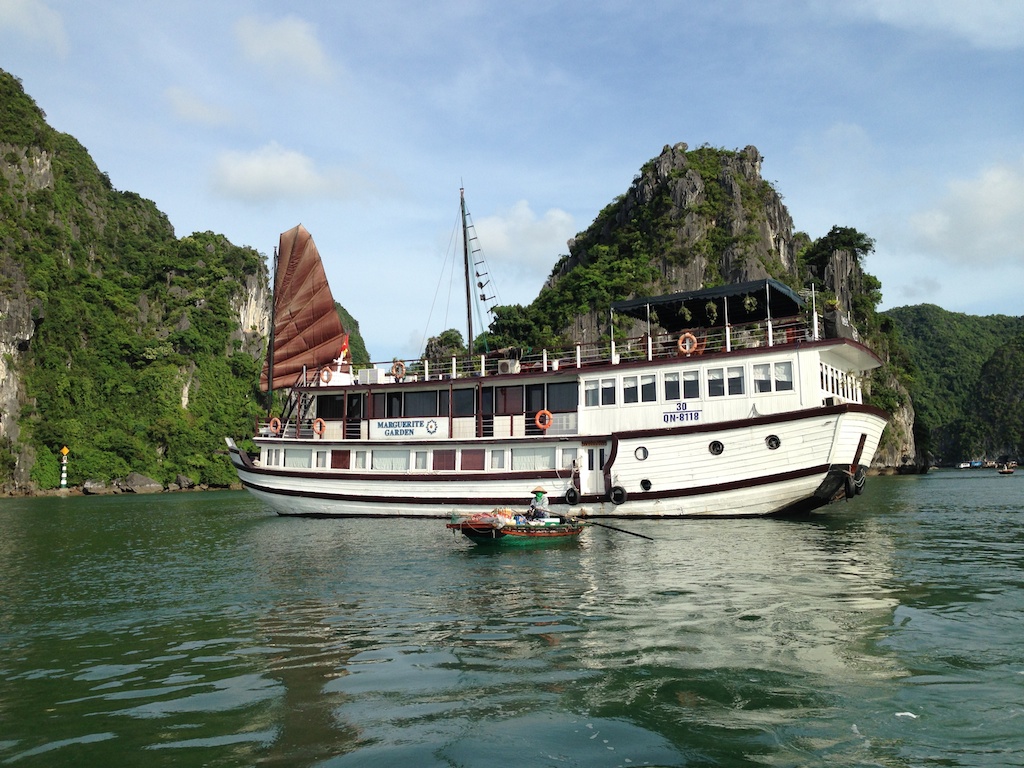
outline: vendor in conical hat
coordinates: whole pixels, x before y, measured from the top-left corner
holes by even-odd
[[[545,519],[548,515],[548,500],[546,494],[546,490],[542,486],[538,486],[531,492],[535,495],[530,504],[530,516],[536,519]]]

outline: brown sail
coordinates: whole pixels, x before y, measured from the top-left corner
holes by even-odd
[[[331,363],[348,344],[348,337],[339,318],[319,253],[311,235],[301,224],[281,234],[275,274],[273,348],[265,362],[261,378],[261,389],[267,391],[269,378],[271,390],[293,386],[305,368],[310,376],[321,366]]]

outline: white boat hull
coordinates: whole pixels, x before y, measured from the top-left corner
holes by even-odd
[[[454,513],[503,506],[524,506],[535,484],[546,485],[553,510],[597,517],[736,517],[811,512],[838,498],[856,494],[885,425],[884,415],[872,408],[856,405],[840,405],[722,424],[611,434],[605,439],[611,450],[603,471],[576,491],[581,481],[572,471],[473,473],[402,472],[390,473],[326,469],[261,468],[228,441],[240,481],[252,494],[282,515],[357,517],[449,517]],[[310,441],[319,448],[341,447],[344,442]],[[710,448],[713,442],[723,446],[717,454]]]

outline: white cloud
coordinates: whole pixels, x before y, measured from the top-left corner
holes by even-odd
[[[267,20],[250,17],[241,18],[235,25],[235,34],[246,60],[274,74],[299,74],[319,80],[328,80],[332,74],[332,66],[311,24],[293,16],[280,19]]]
[[[911,217],[910,225],[916,239],[916,246],[953,263],[993,264],[1003,262],[1024,263],[1024,159],[1018,165],[990,166],[973,179],[955,180],[948,184],[945,196],[933,207]]]
[[[40,0],[0,0],[0,30],[8,29],[14,31],[20,38],[48,46],[60,57],[66,56],[68,51],[68,40],[62,16]]]
[[[967,40],[973,46],[984,49],[1012,49],[1024,46],[1024,4],[1016,0],[973,0],[968,3],[961,0],[862,0],[849,4],[843,0],[847,10],[871,18],[888,25],[913,32],[938,32],[948,36]]]
[[[231,118],[230,112],[224,108],[204,101],[195,94],[181,87],[173,86],[164,90],[164,98],[169,104],[174,114],[184,121],[206,125],[219,125],[229,122]]]
[[[274,141],[250,153],[228,151],[221,153],[216,162],[213,175],[213,187],[224,197],[256,202],[333,197],[343,197],[356,181],[339,172],[320,172],[310,158],[300,152],[284,148]]]
[[[550,209],[539,218],[526,200],[520,200],[507,211],[474,221],[483,254],[492,267],[498,267],[496,277],[512,276],[514,285],[498,285],[504,302],[532,301],[532,295],[524,299],[508,297],[520,293],[517,289],[523,279],[530,279],[531,284],[523,287],[526,291],[535,293],[541,281],[546,278],[559,256],[568,252],[567,241],[578,232],[573,217],[562,209]]]

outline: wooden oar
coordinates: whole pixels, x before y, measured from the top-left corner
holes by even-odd
[[[587,520],[583,522],[587,525],[596,526],[620,532],[635,536],[649,540],[654,541],[652,537],[604,524],[595,522],[590,520]]]

